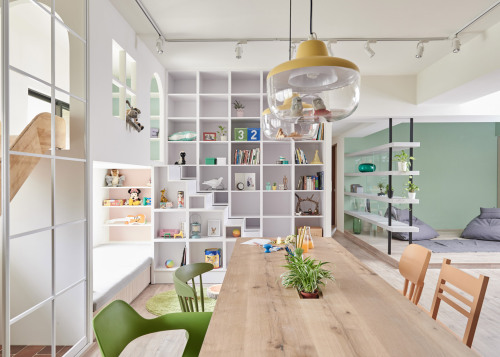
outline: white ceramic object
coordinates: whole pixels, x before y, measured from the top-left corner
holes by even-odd
[[[416,192],[408,192],[408,198],[411,199],[415,199],[416,195]]]
[[[404,171],[404,172],[408,171],[408,167],[407,162],[398,162],[398,171]]]

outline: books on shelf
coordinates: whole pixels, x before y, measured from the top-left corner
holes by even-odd
[[[315,140],[324,140],[324,123],[321,123],[316,137]]]
[[[295,160],[296,164],[308,164],[308,163],[307,159],[303,150],[299,148],[296,148],[295,156]]]
[[[297,187],[298,190],[324,190],[324,173],[325,172],[321,171],[315,175],[303,176],[299,176],[299,179]]]
[[[184,246],[183,252],[181,260],[180,266],[182,266],[186,265],[186,246]]]
[[[237,149],[235,151],[233,163],[237,165],[256,165],[260,164],[260,148],[257,148],[249,150]]]

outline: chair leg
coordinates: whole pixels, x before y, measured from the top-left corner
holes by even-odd
[[[204,297],[203,288],[202,279],[202,275],[199,276],[200,280],[200,287],[201,303],[201,307],[203,313],[204,311]]]

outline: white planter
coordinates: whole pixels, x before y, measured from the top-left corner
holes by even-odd
[[[236,109],[237,118],[238,117],[244,117],[244,109]]]
[[[411,199],[415,199],[416,195],[416,192],[408,192],[408,198]]]
[[[407,162],[399,162],[398,160],[398,171],[404,171],[404,172],[408,171],[408,167]]]
[[[228,139],[227,135],[221,135],[220,137],[220,141],[227,141]]]

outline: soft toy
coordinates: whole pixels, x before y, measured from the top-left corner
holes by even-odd
[[[126,102],[129,108],[126,113],[126,121],[128,125],[133,127],[139,132],[143,130],[144,128],[138,120],[138,117],[140,113],[141,115],[141,111],[137,108],[132,107],[129,101],[127,99]]]
[[[136,188],[132,188],[128,190],[129,195],[130,193],[130,197],[128,200],[128,205],[133,206],[137,205],[141,205],[141,201],[139,195],[141,192],[141,190]]]
[[[118,169],[110,169],[110,174],[105,176],[107,187],[122,187],[125,179],[125,175],[120,175]]]
[[[185,165],[186,163],[185,156],[186,158],[186,153],[183,151],[180,152],[180,157],[179,161],[177,161],[176,160],[175,165]]]

